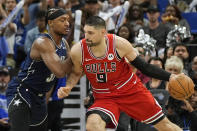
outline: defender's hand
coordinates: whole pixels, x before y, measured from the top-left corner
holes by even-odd
[[[60,97],[60,99],[68,96],[71,91],[72,88],[68,87],[61,87],[58,89],[58,93],[57,94],[59,99]]]
[[[186,110],[190,112],[193,112],[194,110],[192,106],[191,105],[188,100],[184,99],[183,102],[186,104],[182,106],[181,107],[181,108]]]

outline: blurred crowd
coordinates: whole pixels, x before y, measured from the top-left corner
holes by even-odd
[[[34,40],[42,33],[47,33],[47,28],[45,16],[47,9],[53,7],[60,7],[65,9],[70,14],[70,32],[65,38],[71,46],[84,37],[83,26],[87,18],[91,16],[96,15],[103,17],[107,24],[107,29],[109,33],[113,33],[126,39],[135,47],[139,55],[145,59],[148,63],[153,64],[170,72],[175,74],[184,73],[191,77],[195,85],[197,84],[197,35],[195,32],[191,32],[191,26],[188,22],[182,15],[183,12],[191,13],[195,13],[197,8],[197,0],[169,0],[166,6],[160,3],[162,0],[95,0],[25,0],[21,9],[17,11],[17,5],[23,0],[0,0],[0,82],[0,131],[7,130],[9,126],[8,118],[5,95],[5,91],[8,83],[11,77],[15,76],[20,69],[26,56],[31,49],[31,46]],[[136,69],[134,70],[143,83],[152,93],[162,107],[169,119],[178,125],[186,131],[197,131],[195,123],[197,120],[197,87],[195,86],[195,93],[188,99],[184,101],[176,100],[169,96],[168,89],[168,82],[163,81],[152,78],[146,76]],[[117,130],[122,131],[147,131],[156,130],[150,125],[145,125],[130,118],[124,113],[122,118],[121,116]],[[81,20],[76,18],[76,12],[79,9],[82,13]],[[8,18],[12,19],[4,26],[2,26]],[[80,32],[77,39],[75,34],[78,30]],[[76,21],[82,21],[77,26]],[[123,8],[126,14],[124,15]],[[15,16],[11,17],[12,13]]]

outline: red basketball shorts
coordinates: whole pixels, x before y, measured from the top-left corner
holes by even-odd
[[[150,92],[150,91],[145,88],[142,84],[137,84],[128,90],[123,93],[124,92],[119,93],[119,94],[112,97],[114,98],[96,99],[95,98],[94,104],[88,109],[88,113],[95,110],[98,111],[100,111],[104,113],[110,117],[112,123],[117,127],[120,113],[121,111],[126,113],[134,119],[147,124],[154,124],[162,119],[164,116],[162,109],[158,103],[154,98]]]

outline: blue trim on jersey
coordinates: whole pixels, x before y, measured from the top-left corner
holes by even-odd
[[[55,88],[53,92],[51,98],[52,96],[52,101],[58,100],[62,100],[58,98],[57,93],[58,89],[61,87],[65,87],[66,85],[66,77],[63,78],[60,78],[56,81],[58,81],[56,87],[53,88]]]

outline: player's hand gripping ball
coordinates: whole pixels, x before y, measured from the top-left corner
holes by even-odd
[[[178,74],[180,75],[176,75],[171,78],[170,79],[168,89],[169,87],[169,92],[172,97],[179,100],[183,100],[189,98],[194,92],[194,84],[191,78],[183,74]]]

